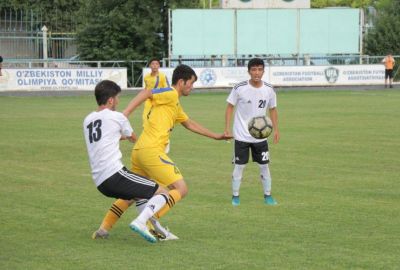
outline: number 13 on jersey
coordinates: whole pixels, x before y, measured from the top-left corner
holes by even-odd
[[[101,139],[102,133],[101,129],[102,121],[99,119],[89,123],[86,127],[88,130],[89,138],[89,142],[91,143],[99,141]]]

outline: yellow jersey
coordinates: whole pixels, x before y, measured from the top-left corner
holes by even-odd
[[[168,80],[165,74],[161,72],[157,72],[159,73],[155,76],[152,76],[151,73],[149,73],[144,77],[145,89],[150,90],[156,88],[163,88],[170,87]]]
[[[135,144],[134,149],[153,148],[158,148],[163,152],[169,141],[170,133],[174,127],[175,123],[181,123],[187,121],[189,118],[181,106],[179,100],[179,96],[177,90],[168,86],[167,88],[159,88],[152,89],[152,98],[150,98],[151,108],[147,114],[144,122],[143,123],[143,131]]]
[[[155,76],[151,76],[153,74],[149,73],[144,77],[145,89],[150,90],[154,89],[155,88],[165,88],[170,87],[168,80],[165,74],[161,72],[157,72],[159,73]],[[149,99],[145,101],[144,106],[142,117],[142,119],[143,123],[144,123],[148,113],[150,111],[151,107],[151,102]]]

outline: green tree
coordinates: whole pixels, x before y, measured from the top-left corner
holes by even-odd
[[[311,7],[314,8],[334,7],[345,7],[360,8],[364,8],[372,4],[373,0],[311,0]]]
[[[376,3],[375,4],[377,8],[377,14],[376,18],[374,22],[374,26],[367,34],[365,40],[365,53],[369,55],[384,55],[390,52],[393,54],[400,55],[400,46],[399,48],[400,40],[400,1],[396,0],[384,0]]]
[[[198,3],[188,0],[163,1],[155,0],[89,0],[84,2],[79,14],[82,19],[77,33],[78,41],[78,49],[81,59],[88,60],[112,60],[119,59],[128,60],[147,59],[151,57],[162,57],[166,56],[168,40],[168,9],[178,7],[197,7]]]

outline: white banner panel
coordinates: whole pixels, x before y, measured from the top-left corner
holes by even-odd
[[[271,84],[278,86],[323,86],[346,85],[369,85],[384,84],[384,65],[347,65],[345,66],[292,66],[286,67],[282,66],[278,67],[270,67],[269,70]]]
[[[93,90],[98,82],[106,79],[114,81],[122,88],[127,88],[127,68],[80,68],[74,69],[70,68],[66,69],[62,68],[32,68],[30,69],[2,69],[3,76],[0,77],[0,91],[27,90]]]
[[[378,85],[384,83],[384,65],[345,65],[343,66],[276,66],[266,67],[263,79],[275,86],[324,86],[347,85]],[[233,67],[231,68],[194,68],[197,75],[198,79],[194,86],[198,88],[207,88],[230,87],[241,81],[249,79],[249,75],[247,71],[247,67]],[[173,68],[161,68],[160,71],[166,74],[169,81],[171,83]],[[148,74],[151,70],[147,68],[143,70],[144,74]]]
[[[229,87],[233,86],[239,82],[249,79],[249,76],[247,71],[247,67],[234,67],[232,68],[193,68],[197,75],[198,79],[194,85],[194,87],[201,88],[208,88]],[[173,68],[160,68],[160,71],[164,73],[167,77],[170,83],[172,83],[172,78]],[[143,74],[146,74],[152,71],[148,68],[143,69]],[[268,72],[265,72],[263,79],[268,82]],[[144,81],[143,84],[144,87]]]
[[[222,0],[222,8],[310,8],[310,0]]]

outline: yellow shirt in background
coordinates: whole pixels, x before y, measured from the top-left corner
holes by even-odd
[[[154,89],[155,88],[166,88],[170,87],[168,80],[165,74],[161,72],[157,72],[159,73],[155,76],[152,76],[150,72],[144,77],[145,89],[150,90]],[[151,108],[151,104],[150,99],[146,100],[144,104],[144,108],[142,116],[142,122],[144,123],[147,117],[147,115]]]
[[[168,143],[170,134],[175,124],[187,121],[189,118],[180,105],[178,92],[172,87],[166,88],[152,89],[152,98],[148,99],[151,105],[150,110],[149,110],[143,123],[143,130],[138,140],[135,144],[134,149],[151,148],[158,148],[162,151],[164,151],[165,147]]]

